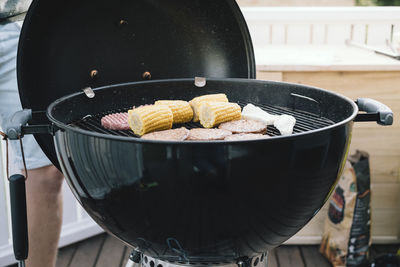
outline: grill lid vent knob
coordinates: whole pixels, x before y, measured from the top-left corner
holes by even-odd
[[[204,77],[195,77],[195,78],[194,82],[195,86],[200,87],[204,87],[206,84],[206,78]]]

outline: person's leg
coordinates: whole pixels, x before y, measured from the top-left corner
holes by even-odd
[[[62,175],[51,163],[44,154],[35,140],[30,134],[22,137],[27,170],[28,169],[28,178],[26,183],[28,223],[29,253],[27,263],[27,267],[51,267],[55,266],[58,243],[61,226],[62,212],[62,200],[61,189],[63,180]],[[16,61],[18,42],[21,26],[21,22],[13,22],[4,25],[0,25],[0,127],[4,126],[4,122],[15,112],[22,109],[18,93],[16,73]],[[10,164],[16,171],[23,169],[21,153],[18,141],[10,141],[10,149],[13,153]]]
[[[27,200],[28,229],[29,243],[29,254],[26,263],[27,267],[54,267],[56,262],[56,258],[62,221],[62,189],[63,175],[53,166],[47,166],[38,169],[28,170],[28,178],[26,182]]]

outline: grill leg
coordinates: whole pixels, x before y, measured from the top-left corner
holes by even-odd
[[[132,261],[129,259],[125,266],[126,267],[139,267],[142,265],[140,263],[136,263]]]
[[[269,252],[267,250],[267,252],[262,255],[264,255],[262,263],[260,258],[260,267],[268,267],[268,256]]]
[[[141,265],[141,260],[142,254],[137,250],[133,250],[129,257],[127,264],[126,263],[125,267],[140,267]]]
[[[268,251],[259,256],[257,256],[249,260],[245,261],[241,261],[237,262],[237,266],[240,267],[255,267],[253,266],[262,267],[268,267]]]
[[[257,263],[254,262],[255,258],[251,261],[246,262],[240,261],[236,264],[239,267],[251,267],[255,266],[260,267],[268,267],[268,252],[267,252],[262,255],[262,257],[258,257]],[[135,250],[133,250],[130,256],[128,261],[125,266],[126,267],[142,267],[141,257],[141,253]]]

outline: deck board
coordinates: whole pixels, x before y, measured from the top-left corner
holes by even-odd
[[[268,267],[279,267],[278,262],[277,264],[277,259],[275,251],[275,249],[271,251],[268,254]]]
[[[79,266],[86,267],[91,267],[91,266],[95,267],[102,247],[103,246],[106,235],[102,234],[88,239],[83,242],[79,242],[76,252],[73,257],[69,266],[74,267],[81,267]]]
[[[120,267],[121,263],[122,260],[125,255],[125,247],[123,243],[114,237],[110,235],[107,235],[105,239],[104,245],[102,247],[99,257],[97,261],[96,267]]]
[[[121,262],[120,267],[124,267],[126,264],[129,258],[129,256],[131,252],[132,249],[126,246],[125,245],[124,255]]]
[[[300,249],[301,253],[302,253],[305,265],[306,266],[330,267],[331,265],[327,259],[320,254],[319,250],[319,246],[318,246],[312,245],[314,246],[301,246]]]
[[[373,245],[371,249],[370,250],[370,257],[371,259],[375,259],[386,254],[396,254],[399,249],[400,251],[400,244],[398,245]]]
[[[125,267],[132,249],[122,243],[115,238],[104,233],[60,249],[58,254],[56,267]],[[268,253],[268,267],[330,267],[331,265],[319,252],[319,245],[313,245],[297,246],[293,245],[285,245],[276,248]],[[370,250],[371,260],[388,253],[396,253],[400,245],[373,245]],[[18,265],[11,265],[7,267],[15,267]]]
[[[278,261],[279,266],[282,267],[296,266],[297,267],[305,267],[304,261],[303,261],[299,247],[297,246],[289,245],[291,246],[281,246],[276,249],[276,253]]]
[[[70,266],[70,264],[75,253],[76,253],[77,247],[75,244],[71,245],[59,250],[58,252],[56,266],[59,267],[66,267]]]

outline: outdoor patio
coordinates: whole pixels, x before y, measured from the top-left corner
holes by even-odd
[[[353,45],[345,45],[350,40],[356,43],[389,51],[388,43],[400,45],[400,7],[348,7],[345,0],[337,1],[346,6],[332,7],[269,7],[260,5],[270,0],[238,0],[244,4],[241,8],[251,34],[256,60],[257,79],[303,84],[325,89],[344,95],[354,100],[361,96],[375,99],[390,106],[396,115],[394,125],[384,129],[372,123],[359,124],[355,125],[349,154],[357,150],[367,151],[370,155],[371,177],[371,233],[373,245],[370,251],[372,260],[387,253],[396,253],[400,248],[400,173],[400,147],[399,136],[400,124],[396,116],[400,111],[400,61]],[[63,190],[63,221],[56,267],[104,266],[109,267],[125,266],[131,249],[102,230],[91,218],[76,200],[69,187],[65,184]],[[272,251],[268,257],[268,267],[315,267],[332,266],[318,251],[327,215],[328,202],[318,214],[300,231],[286,243]],[[0,195],[6,196],[0,199],[0,218],[8,218],[0,220],[0,266],[16,267],[13,255],[12,251],[8,188],[5,172],[5,145],[0,143]],[[11,172],[15,172],[14,167],[10,166]]]
[[[113,237],[104,233],[60,249],[57,261],[56,267],[71,267],[75,266],[96,267],[124,267],[131,251],[129,248]],[[279,246],[271,252],[268,257],[268,267],[328,267],[332,265],[319,253],[319,246],[315,245],[305,245],[301,246],[293,245]],[[373,245],[371,251],[371,259],[389,253],[395,253],[399,247],[398,245]],[[7,267],[16,267],[16,264]]]

